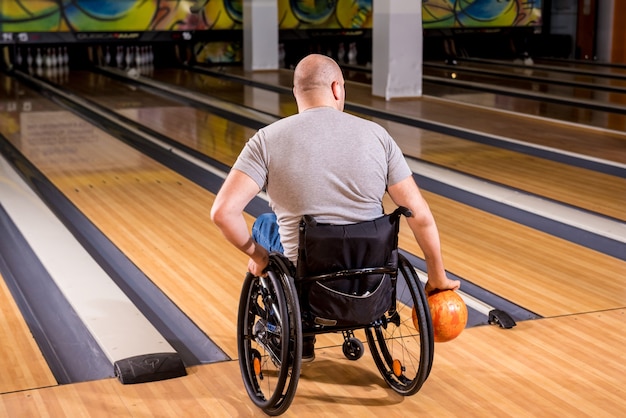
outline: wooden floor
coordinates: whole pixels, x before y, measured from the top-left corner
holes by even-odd
[[[412,397],[400,397],[385,386],[368,353],[358,362],[346,361],[338,347],[320,349],[314,362],[304,367],[294,403],[284,417],[332,417],[355,416],[398,417],[410,415],[433,417],[451,416],[478,417],[494,416],[509,417],[621,417],[624,412],[625,333],[626,309],[522,322],[506,332],[493,327],[478,327],[466,330],[455,342],[438,344],[432,373],[422,390]],[[3,394],[0,400],[0,416],[13,417],[213,417],[251,417],[264,415],[249,402],[241,381],[237,361],[228,361],[190,368],[188,376],[164,381],[134,385],[122,385],[116,380],[110,379]]]
[[[439,224],[447,270],[545,318],[521,322],[511,330],[488,326],[469,328],[454,342],[437,344],[431,377],[417,395],[404,399],[385,387],[368,352],[358,363],[343,359],[338,336],[324,335],[318,341],[316,361],[304,368],[296,397],[286,416],[407,416],[562,416],[619,417],[626,411],[624,380],[626,373],[626,262],[429,192],[424,192]],[[35,115],[22,115],[17,129],[9,129],[13,124],[2,124],[1,130],[57,187],[233,360],[191,367],[187,377],[136,385],[123,385],[114,379],[56,386],[6,289],[0,289],[4,318],[11,328],[0,328],[3,365],[8,372],[0,375],[0,417],[50,417],[130,416],[134,417],[263,416],[247,398],[238,369],[235,328],[239,292],[247,259],[226,244],[207,216],[215,195],[96,128],[84,126],[90,141],[75,145],[71,152],[51,157],[37,141]],[[395,124],[382,121],[409,155],[625,221],[626,180]],[[231,164],[252,131],[216,116],[136,90],[91,73],[75,73],[67,87],[100,102],[226,164]],[[549,122],[529,129],[528,118],[483,110],[483,129],[498,135],[523,136],[526,141],[621,163],[626,162],[626,135]],[[164,71],[155,73],[155,78],[199,91],[201,82],[215,94],[281,117],[295,111],[292,97],[222,82],[219,90],[214,80]],[[428,118],[454,117],[454,122],[478,129],[482,122],[469,114],[471,107],[450,111],[454,105],[427,98],[412,101],[386,102],[371,98],[356,84],[347,97],[399,112],[411,108]],[[27,91],[21,100],[32,100],[40,118],[62,120],[80,127],[81,121],[49,101]],[[419,251],[405,226],[399,246],[418,255]],[[253,75],[277,82],[289,75],[270,72]]]

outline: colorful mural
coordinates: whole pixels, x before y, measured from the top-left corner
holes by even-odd
[[[542,0],[423,0],[422,11],[423,28],[476,28],[530,26],[541,26]]]
[[[242,21],[242,0],[117,0],[113,1],[95,0],[1,0],[0,5],[0,32],[109,32],[156,31],[181,31],[223,29],[240,29]]]
[[[278,0],[279,18],[280,29],[368,29],[372,27],[372,0]]]
[[[242,29],[243,0],[15,0],[1,0],[0,5],[0,33],[36,32],[122,32],[145,31],[192,31],[230,29]],[[479,28],[490,27],[535,26],[541,24],[542,0],[422,0],[423,20],[424,28]],[[280,29],[368,29],[372,27],[372,0],[278,0]]]

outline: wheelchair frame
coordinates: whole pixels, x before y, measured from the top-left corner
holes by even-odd
[[[249,273],[245,276],[240,299],[237,328],[239,363],[245,388],[251,400],[268,415],[280,415],[288,409],[294,399],[301,371],[303,337],[325,333],[340,332],[344,335],[343,352],[348,360],[358,360],[364,353],[364,344],[353,335],[355,330],[364,330],[370,351],[377,367],[386,383],[397,393],[406,396],[415,394],[427,379],[431,370],[434,353],[434,341],[432,325],[426,294],[413,267],[404,256],[398,254],[398,269],[386,269],[393,283],[393,302],[384,314],[373,322],[351,327],[339,327],[307,323],[303,325],[299,295],[292,263],[279,253],[271,253],[266,277],[257,277]],[[336,278],[357,274],[371,273],[372,269],[359,269],[338,272]],[[331,274],[324,278],[336,277]]]

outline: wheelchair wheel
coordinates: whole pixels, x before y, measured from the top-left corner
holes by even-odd
[[[301,370],[302,340],[300,312],[293,282],[284,267],[284,262],[277,257],[271,256],[270,266],[266,277],[256,277],[248,273],[243,283],[238,316],[238,342],[239,362],[244,384],[251,400],[268,415],[280,415],[288,409],[294,397]]]
[[[344,341],[342,347],[343,353],[345,357],[349,360],[355,361],[359,359],[363,356],[364,352],[364,347],[362,342],[356,338],[352,337]]]
[[[416,393],[427,379],[432,366],[434,351],[434,342],[432,324],[426,296],[423,288],[415,271],[405,257],[399,254],[399,267],[395,293],[395,304],[381,319],[365,330],[369,347],[375,362],[383,377],[390,387],[398,393],[407,396]]]

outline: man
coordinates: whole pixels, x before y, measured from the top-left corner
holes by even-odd
[[[313,54],[302,59],[295,69],[293,93],[297,103],[298,114],[284,118],[259,130],[247,143],[218,193],[211,211],[211,217],[229,242],[249,256],[248,269],[253,275],[262,275],[269,261],[269,250],[284,250],[285,256],[295,263],[297,259],[298,225],[303,214],[311,215],[320,223],[345,224],[375,219],[382,215],[382,198],[387,191],[395,204],[409,208],[413,214],[407,221],[425,257],[428,275],[427,292],[437,289],[458,289],[460,282],[446,278],[441,254],[439,235],[432,213],[422,196],[400,149],[384,128],[373,122],[343,112],[345,99],[344,80],[340,67],[330,57]],[[276,221],[272,216],[259,217],[253,228],[254,238],[250,236],[243,214],[244,208],[262,189],[266,189]]]

